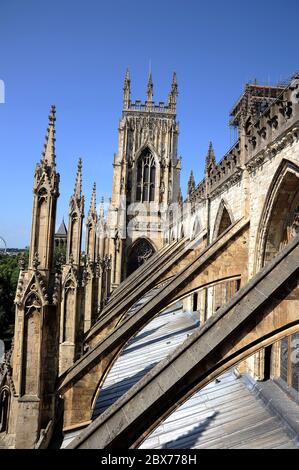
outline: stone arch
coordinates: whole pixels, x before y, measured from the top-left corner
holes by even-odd
[[[0,394],[0,432],[7,432],[8,430],[8,424],[9,416],[10,404],[11,396],[10,391],[8,386],[5,386],[1,389]]]
[[[219,206],[216,217],[214,227],[213,236],[213,240],[214,240],[224,232],[234,221],[234,220],[231,209],[224,199],[222,199]]]
[[[47,246],[47,242],[48,220],[48,194],[46,189],[43,187],[39,190],[38,194],[37,215],[36,219],[38,222],[38,226],[36,232],[36,238],[35,242],[36,250],[38,253],[39,259],[41,266],[46,266]]]
[[[120,348],[146,323],[149,318],[155,315],[165,306],[166,300],[166,288],[168,294],[167,298],[175,299],[179,295],[178,290],[182,289],[185,293],[186,284],[195,280],[196,273],[196,288],[200,285],[204,284],[208,281],[203,273],[205,263],[204,252],[190,266],[169,283],[161,286],[161,292],[158,291],[154,297],[143,305],[141,315],[138,322],[134,319],[135,315],[130,315],[125,322],[122,322],[116,326],[109,337],[109,342],[112,337],[114,348],[112,352],[106,350],[106,338],[95,347],[95,350],[103,349],[105,357],[97,354],[95,359],[82,367],[79,363],[72,368],[62,380],[59,387],[59,391],[63,392],[66,402],[71,403],[72,410],[70,414],[65,417],[65,427],[72,426],[81,422],[82,414],[77,419],[77,401],[81,400],[80,391],[82,387],[82,380],[84,380],[84,386],[86,391],[84,399],[86,405],[83,412],[86,420],[90,420],[90,409],[95,392],[102,377]],[[214,244],[213,253],[216,252],[222,257],[223,250],[218,250],[218,245],[225,246],[232,236],[232,233],[240,233],[240,237],[237,237],[232,244],[228,244],[228,250],[235,252],[237,246],[241,251],[245,250],[243,240],[247,238],[247,229],[248,223],[239,222],[219,241]],[[236,275],[235,269],[239,272],[244,270],[241,266],[235,266],[233,262],[230,266],[233,275]],[[223,266],[219,258],[219,270],[218,275],[222,278],[222,270]],[[69,377],[76,377],[75,382]],[[120,340],[113,341],[115,336]],[[224,268],[226,278],[227,274],[226,268]],[[128,329],[128,324],[133,325]],[[209,276],[214,274],[210,271]],[[205,279],[201,279],[202,274]],[[122,332],[118,335],[116,332]]]
[[[258,351],[282,338],[299,330],[298,309],[298,296],[295,295],[298,283],[297,263],[299,256],[299,240],[298,236],[291,244],[244,288],[233,298],[231,302],[217,312],[214,317],[185,341],[184,345],[178,348],[157,366],[120,400],[109,410],[81,433],[80,438],[75,440],[70,447],[87,447],[82,443],[92,437],[92,443],[97,442],[98,448],[120,448],[137,447],[148,434],[167,416],[196,391],[227,370]],[[113,431],[108,437],[104,431],[107,427]],[[281,295],[287,291],[288,296]],[[265,296],[269,299],[265,303]],[[125,413],[126,420],[122,419]]]
[[[148,259],[156,252],[154,245],[148,238],[143,237],[136,240],[130,248],[128,253],[127,264],[127,275],[131,274]]]
[[[74,341],[73,334],[74,327],[73,322],[75,307],[75,285],[72,278],[70,276],[66,281],[64,286],[63,293],[63,303],[62,310],[63,314],[62,337],[62,342],[70,342]]]
[[[159,162],[152,148],[149,144],[146,144],[138,151],[135,157],[134,187],[133,190],[134,194],[133,197],[136,202],[152,202],[157,201],[159,174],[158,173],[159,166]]]
[[[86,227],[86,253],[94,259],[95,255],[95,233],[94,226],[93,222],[89,222]]]
[[[288,160],[284,159],[279,166],[274,176],[268,191],[265,201],[257,232],[257,238],[255,258],[255,273],[259,270],[273,258],[288,242],[298,231],[299,189],[299,168],[297,164]]]
[[[78,215],[75,211],[72,215],[71,219],[70,234],[70,238],[69,255],[74,255],[74,251],[76,248],[78,242],[79,236],[79,220]]]
[[[257,232],[257,238],[254,269],[256,273],[267,264],[280,252],[299,231],[299,167],[294,163],[284,159],[279,166],[273,178],[266,197]],[[298,374],[298,364],[290,365],[289,357],[291,353],[292,341],[298,341],[298,334],[294,334],[287,340],[280,341],[276,346],[276,351],[271,348],[264,351],[260,351],[259,355],[256,359],[256,365],[259,375],[265,378],[272,376],[278,376],[291,387],[294,386],[289,373],[285,374],[284,370],[291,370],[294,375]],[[276,361],[272,360],[276,355]],[[296,387],[298,392],[298,382]]]

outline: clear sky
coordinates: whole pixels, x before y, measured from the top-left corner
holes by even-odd
[[[61,179],[57,226],[64,214],[67,220],[68,203],[73,187],[78,157],[83,157],[84,191],[88,208],[93,181],[97,183],[98,199],[102,195],[108,199],[111,190],[113,153],[117,151],[117,129],[122,107],[122,91],[125,68],[130,67],[132,99],[145,99],[146,86],[150,60],[153,74],[155,101],[165,101],[170,87],[172,72],[176,70],[179,84],[178,119],[180,123],[179,152],[183,160],[181,184],[184,195],[190,171],[193,167],[197,183],[202,178],[204,161],[209,140],[213,141],[218,161],[235,141],[228,125],[229,111],[242,91],[246,82],[256,79],[263,83],[273,83],[288,78],[299,69],[298,38],[299,0],[250,0],[216,0],[212,1],[190,0],[50,0],[0,0],[0,78],[5,84],[5,103],[0,105],[0,156],[1,160],[0,201],[0,236],[4,237],[9,247],[23,247],[29,243],[32,201],[32,187],[35,164],[41,156],[50,104],[57,104],[56,138],[57,164]]]

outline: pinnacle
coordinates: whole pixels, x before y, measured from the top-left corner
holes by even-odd
[[[195,188],[195,179],[193,174],[193,170],[191,170],[188,182],[188,194],[190,194]]]
[[[173,73],[172,86],[176,86],[177,84],[177,78],[175,70]]]
[[[48,165],[52,167],[55,167],[56,163],[55,162],[56,155],[55,154],[55,129],[56,113],[56,109],[55,105],[52,105],[51,107],[49,116],[48,121],[48,126],[45,139],[44,150],[42,154],[43,158],[43,159],[47,164]]]
[[[82,190],[82,160],[83,159],[79,158],[77,170],[76,180],[75,185],[74,194],[79,198],[81,198]]]
[[[151,102],[153,97],[153,86],[152,73],[150,72],[148,80],[147,89],[147,98],[149,102]]]
[[[92,192],[91,200],[90,205],[89,214],[96,214],[96,184],[94,181]]]
[[[209,166],[214,165],[215,165],[216,162],[215,155],[212,143],[210,140],[209,145],[208,152],[206,158],[206,170]]]
[[[128,68],[126,69],[125,78],[125,82],[131,81],[130,80],[130,73]]]

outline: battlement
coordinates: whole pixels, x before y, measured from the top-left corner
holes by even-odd
[[[176,102],[178,93],[178,89],[176,75],[174,71],[170,92],[168,98],[167,103],[161,101],[156,104],[153,100],[153,83],[152,76],[151,72],[148,79],[147,90],[147,99],[144,103],[141,100],[131,101],[130,97],[131,95],[131,82],[129,72],[127,69],[125,77],[123,91],[123,114],[129,112],[167,114],[175,117],[176,111]]]
[[[136,112],[149,113],[168,114],[172,115],[172,116],[176,114],[176,108],[175,106],[170,104],[166,104],[165,102],[160,102],[156,103],[152,101],[152,102],[147,101],[143,102],[140,100],[136,100],[133,102],[129,102],[127,108],[124,108],[123,112]]]

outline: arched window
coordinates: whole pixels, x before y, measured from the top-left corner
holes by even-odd
[[[139,202],[147,202],[154,201],[155,197],[155,184],[156,170],[155,161],[153,156],[148,148],[144,149],[139,158],[137,164],[137,179],[136,200]]]
[[[63,333],[62,342],[69,342],[73,341],[73,315],[75,308],[75,287],[73,282],[71,279],[66,282],[64,289],[64,293],[63,316]]]
[[[129,253],[128,260],[127,271],[127,275],[129,275],[133,272],[153,255],[155,251],[152,245],[147,239],[141,238],[134,245]]]
[[[6,386],[5,388],[1,390],[0,395],[0,432],[7,432],[8,424],[9,409],[10,399],[10,394],[9,390]]]

